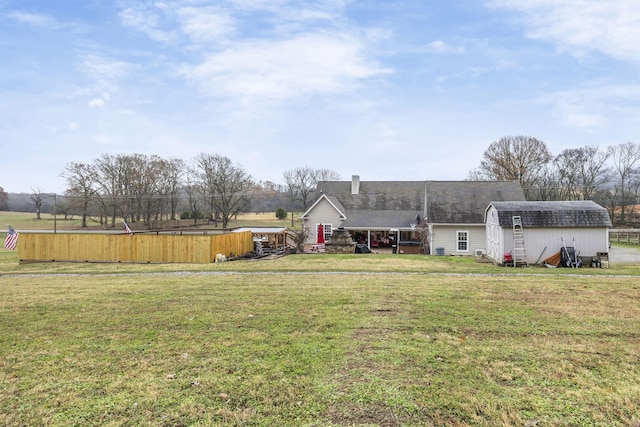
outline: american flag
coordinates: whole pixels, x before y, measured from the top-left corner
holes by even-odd
[[[123,223],[125,227],[125,230],[126,234],[131,235],[133,235],[134,234],[125,221],[123,219]]]
[[[19,235],[20,234],[16,231],[10,226],[7,227],[9,227],[6,239],[5,238],[4,246],[6,249],[13,250],[16,248],[17,242]]]

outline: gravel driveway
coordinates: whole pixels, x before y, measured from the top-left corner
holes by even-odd
[[[611,263],[625,264],[636,263],[640,263],[640,248],[620,247],[612,246],[609,250],[609,259]]]

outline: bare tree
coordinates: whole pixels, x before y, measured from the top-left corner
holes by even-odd
[[[421,245],[421,254],[429,254],[431,250],[430,245],[430,231],[429,226],[425,218],[420,218],[419,222],[416,224],[415,229],[416,236]]]
[[[166,161],[161,172],[161,182],[159,187],[163,196],[164,196],[169,204],[169,219],[174,220],[176,219],[176,212],[180,197],[180,190],[182,186],[182,179],[185,173],[185,162],[181,159],[173,158]]]
[[[196,158],[196,164],[201,182],[206,190],[212,213],[216,216],[219,215],[222,221],[222,227],[226,229],[231,218],[244,211],[249,204],[251,199],[250,191],[254,185],[251,178],[240,165],[234,165],[229,158],[219,155],[201,154]]]
[[[35,189],[32,188],[32,192],[31,199],[34,204],[35,209],[36,213],[36,219],[39,220],[41,219],[41,213],[42,205],[46,196],[41,192],[39,188],[35,187],[37,188]]]
[[[105,216],[109,215],[111,218],[111,227],[115,227],[115,221],[118,214],[124,217],[124,210],[123,205],[125,168],[122,155],[114,156],[116,155],[103,154],[94,161],[94,167],[96,171],[96,182],[98,189],[99,197],[99,201],[105,212]]]
[[[514,181],[518,181],[525,191],[535,187],[543,169],[553,158],[545,143],[535,138],[528,136],[506,136],[492,143],[484,153],[479,167],[470,174],[471,178],[481,179]]]
[[[5,210],[7,210],[8,206],[8,195],[3,188],[4,187],[0,187],[0,211]]]
[[[96,173],[93,167],[89,164],[74,162],[69,162],[65,167],[65,169],[61,175],[66,179],[67,185],[66,194],[75,199],[79,200],[82,218],[82,226],[84,229],[87,225],[87,219],[89,208],[89,204],[92,198],[96,193]]]
[[[613,222],[615,213],[616,201],[618,198],[618,189],[614,187],[614,188],[610,190],[604,189],[600,189],[596,190],[592,196],[594,201],[599,204],[606,208],[611,219]]]
[[[201,193],[200,186],[198,182],[198,173],[194,167],[188,167],[184,177],[185,179],[184,189],[187,195],[187,201],[189,208],[190,215],[194,220],[194,225],[197,225],[200,213],[199,207],[201,202]]]
[[[339,174],[337,172],[330,169],[319,169],[315,171],[315,176],[316,184],[317,186],[317,182],[322,181],[339,181],[341,178]]]
[[[305,243],[311,232],[309,228],[305,227],[301,224],[299,228],[292,233],[292,238],[296,245],[296,251],[301,254],[305,252]]]
[[[292,205],[291,210],[293,213],[293,204],[297,201],[302,201],[303,210],[307,209],[311,202],[311,196],[316,189],[318,181],[334,181],[340,179],[340,175],[336,172],[329,169],[314,169],[306,166],[296,168],[292,170],[284,172],[285,186]]]
[[[196,173],[196,183],[200,193],[206,204],[208,211],[207,218],[215,222],[216,227],[217,225],[218,213],[215,207],[216,203],[215,202],[217,195],[217,189],[215,181],[215,171],[216,155],[201,153],[194,159],[194,170]]]
[[[638,167],[640,164],[640,144],[632,142],[628,142],[619,145],[610,147],[609,152],[613,163],[617,181],[616,186],[620,195],[620,224],[626,224],[626,215],[627,205],[631,204],[635,204],[635,195],[633,189],[636,186],[634,177],[638,172]]]
[[[160,172],[163,160],[157,155],[148,156],[143,154],[134,154],[126,158],[125,177],[125,194],[129,195],[132,203],[131,221],[138,221],[142,220],[148,226],[151,219],[159,208],[158,185]]]
[[[528,194],[531,199],[544,201],[553,200],[566,200],[568,197],[568,187],[562,185],[563,176],[558,167],[552,162],[550,162],[543,167],[534,186],[528,189]]]
[[[560,177],[560,185],[565,188],[566,199],[578,199],[591,200],[596,190],[610,180],[610,168],[605,164],[610,156],[610,152],[606,150],[601,150],[597,147],[589,146],[578,148],[565,150],[553,160]]]
[[[284,172],[285,186],[288,197],[290,203],[291,221],[291,227],[295,226],[294,225],[294,205],[297,200],[299,200],[299,194],[296,183],[295,174],[293,170]]]

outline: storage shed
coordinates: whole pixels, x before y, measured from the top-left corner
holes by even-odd
[[[593,201],[528,201],[510,202],[491,202],[485,212],[486,240],[486,254],[495,263],[501,265],[505,262],[505,255],[520,251],[524,262],[530,265],[540,263],[545,259],[557,253],[563,246],[574,247],[577,254],[587,262],[594,258],[608,254],[609,241],[608,230],[612,224],[607,210]]]

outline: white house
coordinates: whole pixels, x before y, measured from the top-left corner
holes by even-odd
[[[486,238],[486,255],[497,264],[503,264],[504,255],[514,251],[514,217],[520,217],[524,244],[525,258],[528,264],[539,263],[560,251],[563,246],[574,247],[578,256],[592,258],[607,253],[609,245],[608,230],[612,224],[606,209],[592,201],[493,201],[487,206],[485,214]]]
[[[398,252],[414,253],[417,238],[415,227],[424,218],[430,230],[429,253],[434,254],[473,255],[484,250],[486,243],[484,217],[486,207],[493,200],[526,200],[518,182],[496,181],[361,181],[358,176],[353,176],[351,181],[324,181],[317,184],[321,195],[302,216],[304,227],[309,230],[308,244],[316,244],[318,225],[322,223],[325,241],[329,240],[332,230],[340,227],[349,231],[355,241],[367,243],[370,248],[389,247],[397,246]]]

